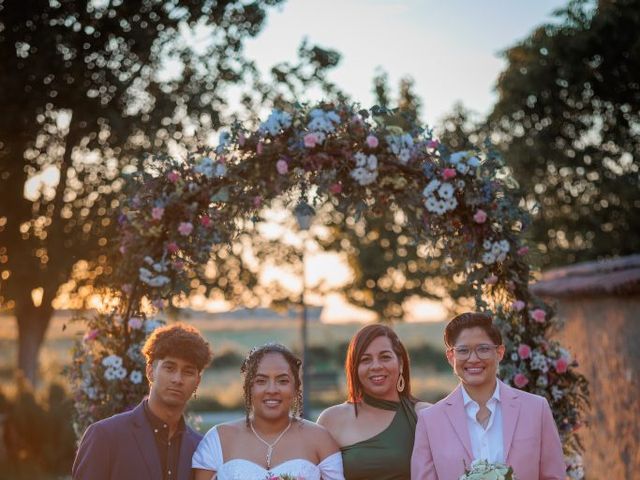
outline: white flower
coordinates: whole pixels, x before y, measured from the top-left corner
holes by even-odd
[[[466,163],[460,162],[455,166],[455,167],[457,171],[464,175],[465,174],[469,171],[469,167]]]
[[[439,196],[443,199],[448,199],[452,198],[454,193],[454,189],[452,185],[449,183],[444,183],[439,187],[438,192]]]
[[[120,368],[122,365],[122,358],[117,355],[113,354],[106,357],[102,360],[102,365],[106,367]]]
[[[564,393],[557,385],[553,385],[551,389],[551,394],[554,400],[557,401],[563,398],[564,397]]]
[[[458,151],[460,152],[455,152],[450,155],[449,159],[449,163],[455,165],[466,158],[468,156],[468,152],[466,151]]]
[[[425,199],[424,203],[427,210],[432,213],[436,211],[438,207],[438,201],[434,196],[430,196]]]
[[[114,380],[115,378],[115,369],[113,368],[107,368],[104,373],[104,376],[105,380],[110,381]]]
[[[484,264],[490,265],[494,263],[495,263],[496,258],[495,257],[491,252],[485,252],[482,257],[482,260]]]
[[[439,180],[433,179],[426,185],[423,191],[423,195],[424,197],[428,197],[434,192],[437,190],[441,183]]]
[[[390,151],[395,155],[402,164],[406,164],[410,159],[414,144],[412,136],[407,133],[400,135],[390,135],[385,138],[389,146]]]
[[[155,276],[152,272],[147,269],[143,267],[140,267],[139,272],[139,276],[140,280],[150,286],[155,287],[161,287],[170,283],[170,278],[163,275],[159,275]]]
[[[325,134],[334,132],[341,120],[338,114],[334,111],[325,111],[321,109],[313,109],[310,113],[311,120],[308,124],[308,129],[317,134],[323,132]],[[320,144],[324,140],[324,136],[321,142],[319,141]]]
[[[473,156],[467,160],[467,164],[471,167],[475,168],[479,166],[480,164],[480,160],[475,156]]]
[[[129,380],[134,384],[140,384],[142,381],[143,377],[142,373],[138,370],[134,370],[130,373],[129,378]]]
[[[360,185],[365,186],[371,184],[377,179],[378,173],[377,169],[378,163],[376,155],[367,155],[361,152],[359,152],[354,155],[354,159],[356,163],[356,168],[352,170],[350,174]]]
[[[530,364],[531,370],[538,370],[545,373],[549,370],[549,362],[547,357],[543,354],[538,351],[534,350],[532,354],[532,358]]]
[[[547,375],[543,375],[539,376],[536,382],[536,386],[543,388],[547,387],[548,385],[548,380],[546,376]]]
[[[454,210],[457,207],[458,203],[456,198],[455,197],[451,197],[451,198],[445,200],[444,202],[447,210],[450,211]]]
[[[268,133],[273,136],[277,135],[281,130],[286,129],[290,127],[292,122],[292,117],[289,113],[276,109],[274,109],[269,116],[265,122],[260,125],[259,130],[262,133]]]
[[[194,171],[203,175],[208,178],[219,177],[225,177],[227,169],[225,165],[214,161],[209,157],[205,157],[194,167]]]
[[[398,156],[398,158],[402,164],[407,164],[411,157],[411,152],[410,150],[405,148],[401,150]]]
[[[491,241],[487,240],[486,239],[483,243],[483,248],[486,250],[490,250],[492,245]]]
[[[509,242],[506,240],[502,240],[498,242],[500,250],[503,252],[509,252],[510,248]]]
[[[465,184],[464,180],[460,179],[459,179],[457,180],[456,181],[456,188],[459,190],[463,190],[466,184]]]

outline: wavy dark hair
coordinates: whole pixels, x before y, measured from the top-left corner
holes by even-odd
[[[211,363],[213,355],[209,344],[203,337],[199,330],[192,326],[184,323],[177,323],[158,328],[152,332],[142,348],[142,352],[145,357],[147,364],[152,364],[156,360],[163,359],[168,356],[178,357],[195,365],[200,373]]]
[[[241,365],[241,372],[244,376],[243,391],[246,423],[249,427],[250,421],[251,405],[252,401],[251,388],[257,372],[259,364],[262,359],[266,354],[273,353],[281,354],[287,362],[293,375],[294,381],[295,395],[293,407],[294,417],[301,418],[302,412],[302,383],[300,373],[300,369],[302,364],[301,360],[284,345],[277,343],[268,343],[261,346],[251,349]]]
[[[389,326],[381,324],[370,324],[360,329],[352,338],[349,344],[346,359],[345,366],[348,394],[348,402],[356,405],[356,415],[357,413],[357,403],[362,400],[363,393],[363,388],[358,375],[358,367],[362,356],[373,340],[379,337],[384,336],[390,340],[393,349],[401,363],[405,387],[399,395],[404,396],[413,402],[419,401],[411,395],[410,369],[410,365],[408,352],[395,332]]]

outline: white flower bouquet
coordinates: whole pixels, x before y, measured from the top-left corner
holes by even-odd
[[[476,460],[471,463],[471,468],[464,473],[458,480],[517,480],[512,468],[512,467],[502,463],[491,463],[485,460]]]

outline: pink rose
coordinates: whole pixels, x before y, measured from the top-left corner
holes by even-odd
[[[428,142],[427,147],[433,149],[439,148],[438,147],[439,145],[439,141],[437,140],[432,140]]]
[[[309,133],[304,136],[304,146],[307,148],[313,148],[317,145],[318,139],[316,135],[312,133]]]
[[[568,369],[568,362],[566,358],[562,357],[558,359],[555,362],[554,366],[557,373],[560,374],[566,373]]]
[[[522,388],[528,384],[529,382],[528,378],[523,374],[521,373],[517,373],[514,377],[514,385],[519,388]]]
[[[170,242],[167,246],[167,251],[169,254],[173,254],[177,253],[180,249],[176,242]]]
[[[487,219],[487,215],[485,211],[481,209],[478,209],[474,215],[473,218],[476,223],[480,224],[484,223]]]
[[[339,183],[335,183],[329,186],[329,191],[334,194],[338,194],[342,192],[342,185]]]
[[[525,359],[530,358],[531,354],[531,347],[526,344],[520,344],[517,350],[518,354],[521,359]]]
[[[520,300],[516,300],[511,304],[511,308],[516,311],[519,312],[523,310],[524,309],[526,305],[524,301]]]
[[[179,224],[178,231],[179,233],[184,236],[188,236],[193,230],[193,224],[190,222],[182,222]]]
[[[180,174],[174,170],[167,175],[168,180],[173,183],[177,182],[180,178]]]
[[[445,168],[442,173],[443,178],[444,180],[448,180],[454,178],[456,175],[456,170],[452,168]]]
[[[493,285],[497,284],[498,280],[498,277],[495,275],[491,275],[485,279],[485,284],[489,285]]]
[[[539,323],[544,323],[546,318],[546,313],[544,310],[540,309],[534,309],[530,314],[531,318],[535,321]]]
[[[517,255],[522,256],[526,255],[529,251],[529,247],[527,246],[523,246],[517,250]]]
[[[99,329],[93,329],[89,331],[84,335],[83,340],[85,342],[93,341],[94,340],[98,337],[99,333]]]
[[[277,172],[281,175],[284,175],[288,173],[288,163],[283,159],[279,159],[276,164],[276,168]]]
[[[154,207],[152,210],[152,218],[155,220],[160,220],[163,216],[164,212],[164,208],[160,207]]]
[[[373,149],[374,148],[378,147],[379,143],[378,138],[373,135],[368,135],[366,139],[366,143],[368,147]]]
[[[131,329],[136,330],[140,329],[141,328],[143,324],[143,320],[141,318],[137,317],[133,317],[128,321],[128,325]]]
[[[264,150],[264,145],[262,141],[259,141],[256,146],[256,153],[261,156]]]
[[[200,224],[206,228],[210,227],[212,225],[212,221],[210,217],[206,215],[200,218]]]

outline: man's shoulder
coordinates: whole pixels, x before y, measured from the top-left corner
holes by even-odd
[[[128,427],[131,423],[133,419],[133,410],[122,412],[114,415],[110,417],[105,418],[93,423],[89,428],[95,431],[103,431],[105,432],[118,431]]]

